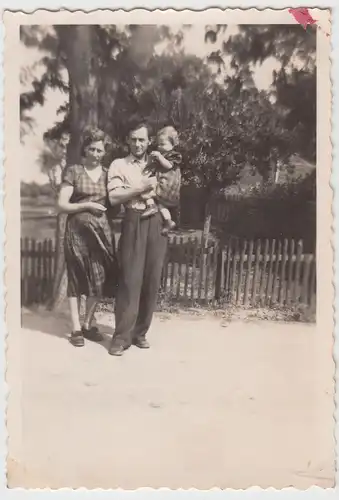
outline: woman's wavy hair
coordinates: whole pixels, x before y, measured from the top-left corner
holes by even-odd
[[[105,132],[100,129],[96,127],[87,127],[83,132],[81,138],[81,155],[84,156],[85,154],[85,149],[91,144],[95,142],[103,142],[104,147],[106,154],[112,146],[112,142],[109,136]]]

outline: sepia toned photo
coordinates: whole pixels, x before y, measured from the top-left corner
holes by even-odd
[[[259,10],[210,9],[203,12],[122,11],[5,13],[5,163],[7,376],[8,391],[7,426],[8,434],[7,487],[36,488],[214,488],[333,488],[335,484],[333,310],[331,147],[330,10],[311,9]]]

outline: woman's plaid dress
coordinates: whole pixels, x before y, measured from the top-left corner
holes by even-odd
[[[114,296],[117,284],[117,278],[118,270],[114,237],[106,212],[98,215],[86,211],[67,215],[64,244],[65,255],[68,277],[68,297],[84,295],[88,297],[93,296],[100,298]],[[108,208],[107,183],[107,172],[103,171],[97,182],[93,181],[86,171],[83,165],[72,165],[64,170],[62,183],[67,185],[71,185],[74,189],[70,202],[78,203],[93,202],[99,203]]]

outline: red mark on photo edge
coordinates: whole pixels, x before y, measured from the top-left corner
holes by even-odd
[[[307,25],[311,25],[316,24],[317,21],[313,19],[312,15],[309,13],[308,8],[293,8],[289,9],[289,13],[291,13],[297,22],[303,26],[306,31]]]
[[[317,20],[314,20],[312,16],[309,12],[308,8],[290,8],[288,11],[295,19],[298,23],[302,25],[305,31],[308,25],[312,25],[317,23]],[[326,33],[326,36],[329,37],[329,33]],[[317,28],[321,29],[318,25]]]

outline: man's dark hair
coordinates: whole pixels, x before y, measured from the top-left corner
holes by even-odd
[[[151,136],[152,131],[150,126],[146,120],[138,118],[134,118],[129,121],[126,128],[126,138],[133,132],[140,129],[141,128],[146,128],[149,136]]]

